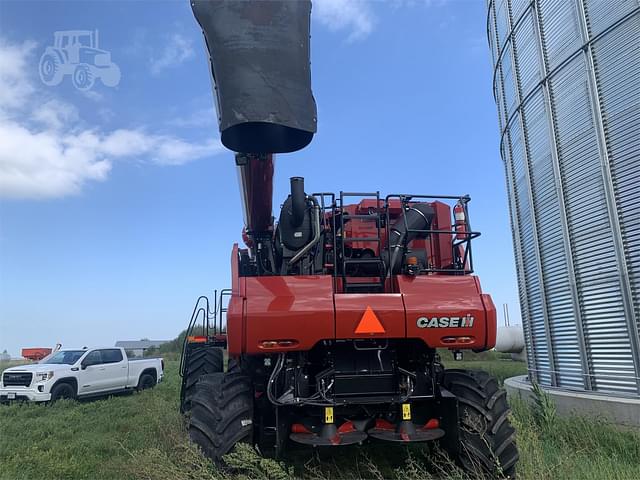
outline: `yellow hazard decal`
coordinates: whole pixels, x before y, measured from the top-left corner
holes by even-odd
[[[325,423],[330,424],[334,422],[334,418],[333,407],[325,407]]]
[[[402,404],[402,416],[403,420],[411,420],[411,408],[410,404],[406,403]]]

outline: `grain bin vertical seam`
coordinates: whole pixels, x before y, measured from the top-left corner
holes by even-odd
[[[617,263],[620,279],[621,290],[625,313],[628,325],[638,388],[640,392],[640,343],[637,335],[631,334],[636,323],[632,300],[630,280],[627,269],[626,259],[627,255],[622,237],[615,196],[605,129],[605,122],[602,110],[602,101],[600,93],[597,71],[597,67],[593,52],[592,36],[589,18],[584,0],[576,0],[577,7],[580,15],[581,34],[586,46],[584,54],[588,63],[590,97],[594,118],[594,122],[597,126],[596,133],[601,156],[603,181],[606,195],[606,203],[609,214],[615,247]]]
[[[515,256],[517,267],[519,294],[523,320],[523,331],[527,340],[525,347],[529,367],[528,371],[529,375],[534,381],[538,381],[537,357],[534,343],[530,341],[531,337],[529,330],[529,306],[522,276],[524,269],[521,255],[522,249],[520,245],[520,233],[516,227],[520,223],[518,214],[514,201],[509,201],[510,222],[512,229],[512,236],[515,248]],[[498,107],[498,116],[501,139],[500,145],[505,169],[506,185],[509,197],[511,200],[514,181],[514,176],[504,148],[510,143],[508,135],[505,142],[503,114],[507,109],[504,99],[504,90],[500,96],[496,87],[496,76],[500,76],[500,89],[504,84],[502,70],[499,60],[501,50],[499,39],[494,35],[489,25],[497,32],[497,21],[494,9],[489,9],[487,17],[487,34],[490,45],[497,45],[492,51],[495,64],[493,73],[494,77],[493,85],[494,97]]]
[[[546,109],[550,113],[547,117],[550,136],[552,163],[554,172],[555,184],[557,194],[564,249],[567,262],[567,273],[570,290],[579,348],[584,387],[587,391],[592,389],[590,371],[587,357],[582,320],[579,304],[579,296],[575,280],[575,271],[573,263],[573,253],[569,236],[568,222],[564,198],[564,190],[557,149],[557,134],[555,126],[555,118],[553,106],[547,83],[541,80],[541,86]],[[543,80],[548,78],[548,62],[545,48],[545,44],[540,27],[540,13],[534,1],[532,6],[533,10],[532,19],[536,37],[538,41],[536,45],[539,56],[540,67]]]
[[[530,378],[544,385],[622,395],[640,395],[640,217],[637,206],[640,202],[640,1],[572,0],[564,3],[552,0],[489,0],[487,16],[487,33],[494,63],[494,89],[501,133],[501,151],[505,168]]]
[[[527,185],[527,194],[529,202],[530,217],[532,233],[533,246],[535,254],[535,265],[537,276],[540,282],[539,293],[546,341],[550,370],[551,386],[557,386],[557,382],[554,349],[551,333],[551,329],[548,323],[549,316],[547,304],[547,295],[545,283],[543,280],[544,276],[540,254],[537,211],[534,201],[534,193],[532,189],[530,147],[525,113],[523,107],[523,98],[521,90],[521,75],[519,69],[517,43],[515,39],[512,16],[512,8],[511,3],[507,3],[507,24],[510,32],[511,48],[512,53],[511,58],[515,81],[515,96],[517,100],[516,110],[522,135],[523,147],[523,162],[525,178]]]

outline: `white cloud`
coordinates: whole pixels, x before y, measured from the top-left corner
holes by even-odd
[[[395,9],[402,8],[424,7],[428,8],[444,6],[452,0],[388,0],[376,2],[372,0],[312,0],[312,17],[333,31],[349,31],[348,41],[363,39],[373,31],[377,20],[372,8],[374,4],[385,4]]]
[[[187,128],[211,128],[217,124],[217,114],[212,105],[211,107],[202,108],[195,110],[189,115],[176,117],[169,120],[168,125]]]
[[[79,115],[77,110],[73,105],[53,99],[37,107],[32,112],[32,119],[43,126],[53,130],[60,130],[64,126],[79,121]]]
[[[115,160],[131,158],[143,158],[150,162],[162,165],[179,165],[223,152],[223,148],[219,141],[213,140],[200,144],[191,143],[171,136],[150,134],[142,131],[121,129],[104,135],[90,129],[72,133],[62,133],[55,129],[47,130],[32,130],[13,122],[0,122],[0,192],[2,196],[13,198],[38,198],[57,197],[79,193],[86,182],[106,180]]]
[[[163,165],[181,165],[190,161],[224,152],[224,148],[218,139],[198,144],[191,143],[175,137],[164,135],[153,135],[141,131],[120,129],[101,139],[97,148],[107,155],[118,157],[139,156],[143,155],[151,162]]]
[[[152,59],[151,64],[151,73],[155,75],[168,68],[179,65],[185,61],[194,57],[194,51],[191,39],[189,39],[178,33],[174,33],[169,38],[169,42],[165,46],[159,58]]]
[[[0,38],[0,114],[2,114],[6,108],[16,108],[22,106],[26,100],[33,92],[33,86],[25,79],[23,75],[27,68],[27,58],[36,45],[34,42],[25,42],[19,45],[11,44]]]
[[[57,98],[43,98],[43,94],[35,89],[30,81],[34,59],[32,53],[35,44],[27,42],[21,45],[14,45],[0,39],[0,196],[10,198],[51,198],[80,193],[87,183],[106,180],[116,160],[132,159],[163,165],[177,165],[223,152],[224,148],[217,139],[195,144],[173,136],[149,132],[146,128],[132,129],[117,129],[108,133],[86,125],[82,120],[76,107]]]
[[[440,7],[445,5],[452,0],[392,0],[391,2],[393,6],[397,8],[406,7]]]
[[[193,144],[174,137],[156,137],[155,152],[155,156],[154,161],[159,164],[166,165],[180,165],[192,160],[201,158],[226,151],[219,140],[213,140],[200,144]]]
[[[102,102],[103,102],[105,98],[103,94],[94,90],[84,90],[86,91],[82,91],[78,92],[81,93],[84,97],[97,103]]]
[[[312,16],[331,30],[335,31],[342,30],[350,30],[349,40],[355,40],[363,38],[370,34],[373,29],[375,22],[375,17],[371,9],[371,3],[366,0],[314,0]]]
[[[72,135],[60,136],[54,131],[43,131],[35,132],[13,122],[0,123],[0,192],[3,197],[16,198],[36,198],[57,197],[78,193],[87,181],[101,181],[106,179],[112,165],[106,158],[100,157],[90,143],[85,144],[84,140],[93,135],[88,131],[76,136]]]

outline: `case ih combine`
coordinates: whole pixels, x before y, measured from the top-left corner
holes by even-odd
[[[202,29],[209,53],[223,145],[235,152],[245,212],[244,249],[234,244],[231,255],[231,288],[211,312],[206,298],[196,305],[182,357],[182,409],[190,415],[189,436],[216,462],[240,440],[257,444],[262,452],[282,453],[289,443],[332,447],[360,443],[369,438],[397,443],[438,442],[461,466],[474,475],[513,477],[518,456],[505,393],[493,378],[483,372],[443,368],[436,349],[484,351],[495,346],[496,311],[489,295],[482,293],[478,278],[473,275],[471,241],[480,234],[470,228],[467,196],[439,196],[408,193],[381,195],[377,192],[306,193],[303,178],[291,177],[291,192],[280,208],[277,223],[272,216],[273,153],[290,153],[306,147],[316,130],[316,109],[310,86],[309,45],[310,1],[288,0],[284,1],[192,1],[193,12]],[[201,312],[204,330],[192,334]],[[222,348],[228,348],[229,362],[224,372]]]

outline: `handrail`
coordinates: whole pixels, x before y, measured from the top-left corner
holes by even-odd
[[[428,195],[406,194],[390,194],[385,197],[384,209],[386,210],[386,221],[388,226],[390,222],[389,213],[389,201],[392,199],[398,199],[401,203],[401,209],[406,233],[414,233],[429,236],[431,245],[433,242],[433,235],[454,235],[454,239],[452,242],[452,259],[456,259],[459,254],[459,247],[465,245],[464,254],[458,265],[451,268],[424,268],[419,270],[419,273],[432,273],[473,274],[473,262],[471,240],[481,236],[480,232],[472,231],[470,226],[468,209],[467,205],[471,200],[470,195]],[[406,207],[416,199],[427,200],[456,200],[463,206],[465,214],[465,233],[457,232],[454,226],[451,230],[433,229],[409,229],[406,216]],[[408,235],[405,235],[403,241],[403,248],[406,253],[408,242]],[[390,242],[390,228],[387,228],[387,246]],[[463,235],[464,239],[455,239],[459,235]]]
[[[186,347],[188,339],[196,325],[201,312],[203,317],[203,333],[208,337],[210,328],[209,320],[216,317],[217,301],[217,289],[214,292],[214,298],[216,298],[216,302],[214,305],[214,312],[211,311],[209,298],[205,295],[201,295],[197,299],[184,337],[179,369],[179,375],[182,377],[184,373],[185,363],[184,364]],[[200,306],[200,305],[203,300],[205,304],[204,306]]]

